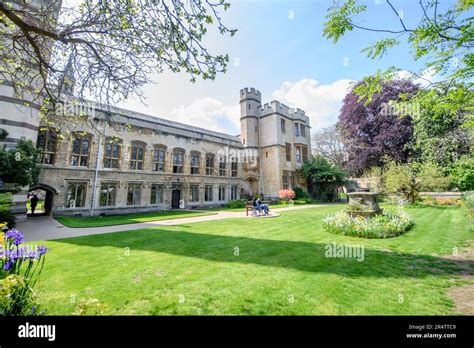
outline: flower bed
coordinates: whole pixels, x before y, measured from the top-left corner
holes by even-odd
[[[44,256],[48,250],[44,245],[23,245],[24,237],[18,230],[8,228],[5,223],[0,223],[0,316],[23,315],[39,315],[45,311],[38,311],[38,305],[36,292],[34,290],[34,286],[40,274],[45,260]]]
[[[362,217],[351,217],[349,212],[343,211],[327,216],[324,221],[324,226],[325,230],[331,233],[366,238],[387,238],[399,236],[409,230],[414,224],[414,223],[410,216],[402,210],[400,209],[395,211],[384,211],[382,214],[366,219]]]

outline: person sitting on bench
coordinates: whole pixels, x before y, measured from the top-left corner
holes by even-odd
[[[261,214],[262,206],[261,208],[260,200],[257,198],[255,198],[252,203],[253,207],[253,215],[256,216]]]
[[[261,210],[263,210],[263,212],[265,216],[268,215],[269,215],[269,209],[268,204],[260,204]]]

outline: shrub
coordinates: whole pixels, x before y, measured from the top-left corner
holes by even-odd
[[[461,191],[467,191],[474,190],[474,157],[463,156],[456,162],[451,170],[451,179],[454,186]]]
[[[459,198],[436,198],[435,201],[437,205],[460,205],[461,201]]]
[[[43,245],[35,247],[22,245],[23,241],[23,235],[15,229],[8,229],[5,224],[1,224],[3,233],[0,233],[0,292],[1,296],[0,301],[0,315],[31,315],[37,313],[36,295],[33,288],[40,275],[44,262],[44,256],[48,249]]]
[[[27,280],[23,276],[15,274],[10,274],[5,278],[0,280],[0,315],[4,316],[17,315],[15,316],[36,315],[43,314],[37,310],[39,307],[36,294],[33,288],[29,285]]]
[[[331,233],[358,237],[365,238],[387,238],[399,236],[410,229],[414,224],[410,216],[400,209],[393,211],[385,211],[381,214],[367,219],[363,217],[351,217],[349,213],[345,211],[342,211],[332,215],[327,216],[324,221],[324,225],[325,230]]]
[[[471,192],[466,192],[462,197],[462,205],[465,207],[468,214],[470,218],[474,218],[474,191],[469,191]]]
[[[293,199],[295,198],[295,192],[292,190],[287,189],[283,189],[279,191],[279,198],[286,200]]]
[[[364,173],[364,176],[367,180],[368,178],[367,183],[368,187],[371,192],[376,192],[383,193],[385,190],[384,182],[383,171],[381,167],[373,167]]]
[[[444,191],[448,190],[451,184],[451,179],[443,174],[443,170],[437,165],[433,163],[426,163],[419,166],[418,170],[417,177],[420,182],[420,191]]]
[[[245,199],[241,199],[239,200],[235,200],[231,201],[228,203],[226,205],[227,208],[245,208],[246,204],[246,200]]]
[[[321,156],[314,156],[311,160],[304,163],[302,169],[302,171],[307,181],[311,195],[320,200],[332,201],[337,198],[337,189],[347,183],[346,177],[349,174],[336,165],[333,164]]]
[[[301,205],[309,203],[307,202],[311,203],[313,201],[310,199],[297,199],[293,200],[293,202],[295,205]]]
[[[437,198],[428,196],[424,196],[421,203],[424,205],[434,206],[437,205],[461,205],[461,199],[457,198]]]
[[[419,182],[416,178],[413,168],[408,164],[403,164],[397,163],[392,161],[387,164],[384,169],[384,179],[385,185],[387,192],[393,192],[401,194],[411,203],[413,203],[417,201],[419,197]]]
[[[16,223],[16,219],[15,214],[11,213],[12,197],[11,193],[0,193],[0,221],[1,221],[5,222],[8,227],[11,228],[15,227]]]
[[[294,187],[295,199],[300,200],[300,199],[304,199],[308,198],[308,194],[303,190],[304,189],[298,186],[296,186]]]

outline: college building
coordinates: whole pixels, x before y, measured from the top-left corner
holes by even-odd
[[[189,209],[213,206],[221,206],[232,200],[252,197],[258,194],[267,199],[278,198],[279,190],[299,186],[306,189],[306,182],[300,170],[302,163],[311,155],[309,118],[301,109],[292,109],[277,101],[262,105],[260,92],[252,87],[240,90],[241,124],[241,135],[233,136],[131,111],[90,102],[84,103],[76,122],[68,122],[67,127],[42,124],[39,120],[37,108],[33,105],[26,106],[8,95],[8,86],[1,85],[3,96],[0,96],[0,128],[6,129],[9,135],[3,142],[12,146],[21,138],[32,139],[41,153],[41,171],[39,184],[28,188],[17,201],[17,212],[22,213],[20,207],[28,191],[44,191],[45,211],[57,215],[103,215],[175,209]]]

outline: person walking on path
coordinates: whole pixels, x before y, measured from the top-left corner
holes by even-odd
[[[32,198],[30,200],[30,205],[32,214],[33,216],[38,202],[39,200],[38,196],[36,195],[38,194],[34,194]]]

